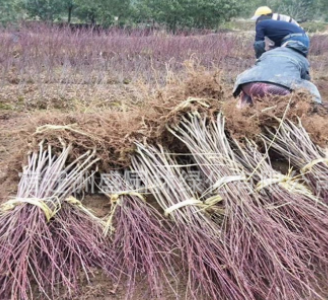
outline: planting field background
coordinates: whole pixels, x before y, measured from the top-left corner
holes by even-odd
[[[4,29],[0,31],[0,167],[1,200],[5,200],[10,195],[14,194],[17,183],[17,177],[8,176],[8,162],[21,150],[18,146],[22,144],[20,132],[42,119],[46,123],[48,119],[56,120],[56,116],[67,114],[66,125],[74,123],[73,115],[95,116],[98,112],[106,115],[106,111],[130,111],[137,107],[147,107],[149,100],[163,91],[168,84],[176,86],[192,73],[201,80],[204,72],[220,77],[225,87],[226,96],[233,101],[231,90],[236,76],[255,62],[252,46],[253,31],[236,31],[216,33],[207,32],[171,34],[164,31],[127,30],[121,29],[101,30],[95,31],[88,29],[74,30],[39,24],[18,30]],[[323,31],[311,35],[311,49],[309,59],[312,66],[311,74],[314,82],[318,85],[324,101],[328,101],[328,27]],[[107,300],[123,298],[124,287],[115,287],[97,272],[90,285],[84,286],[78,299],[97,299]],[[92,208],[100,217],[108,213],[108,199],[98,196],[84,198],[86,206]],[[144,283],[139,283],[140,290],[135,294],[140,295],[138,299],[144,299],[143,288]],[[168,290],[165,295],[165,299],[175,299],[173,294]],[[20,170],[20,164],[10,172],[18,174]],[[180,288],[183,295],[184,284]],[[193,87],[189,86],[191,96]],[[99,127],[103,126],[99,119]]]
[[[130,112],[137,107],[146,109],[153,98],[161,94],[169,86],[177,88],[191,74],[202,82],[204,72],[210,76],[220,78],[228,100],[235,101],[231,95],[232,86],[237,75],[255,63],[252,45],[254,37],[253,23],[248,21],[232,21],[224,24],[219,30],[200,29],[170,32],[160,28],[145,29],[135,28],[124,29],[117,27],[111,29],[89,28],[76,28],[38,23],[4,28],[0,30],[0,201],[4,200],[15,193],[18,179],[17,175],[21,170],[21,164],[12,165],[12,159],[25,154],[21,148],[24,129],[49,121],[55,122],[56,118],[61,121],[66,117],[64,126],[76,123],[74,115],[96,118],[98,112],[103,119],[107,112],[119,111]],[[322,94],[324,102],[328,101],[328,25],[324,22],[307,22],[305,27],[311,31],[311,47],[309,59],[311,64],[311,73],[312,79]],[[86,284],[77,299],[100,300],[123,299],[124,287],[115,287],[96,271],[95,275],[90,284]],[[107,199],[100,196],[87,196],[84,200],[84,204],[92,209],[100,216],[106,215],[109,211]],[[141,282],[135,300],[144,299],[143,281]],[[176,299],[172,292],[167,289],[163,299]],[[28,12],[40,18],[42,12]],[[183,281],[177,290],[185,291]],[[193,95],[193,86],[190,85],[188,94]],[[83,11],[79,10],[79,17],[83,19]],[[14,18],[12,14],[7,13],[6,18]],[[104,120],[99,118],[100,129]],[[1,21],[8,22],[2,14]],[[167,27],[176,27],[168,22]],[[103,17],[97,11],[99,19]]]
[[[147,32],[142,30],[127,31],[119,29],[103,31],[61,29],[57,27],[37,26],[27,29],[22,28],[18,31],[4,30],[0,32],[1,83],[0,87],[1,99],[0,107],[3,112],[24,112],[36,110],[53,109],[67,110],[76,109],[94,109],[106,107],[122,108],[121,106],[130,103],[134,104],[143,102],[144,92],[148,93],[166,84],[174,76],[183,76],[186,62],[191,60],[197,65],[203,67],[207,70],[221,72],[223,78],[228,85],[232,85],[236,76],[255,62],[252,46],[253,32],[201,33],[173,35],[162,31]],[[312,80],[319,85],[321,92],[325,94],[326,73],[328,61],[328,33],[312,34],[310,56]]]

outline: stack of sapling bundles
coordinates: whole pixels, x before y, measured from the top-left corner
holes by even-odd
[[[324,250],[328,241],[326,220],[319,220],[325,210],[323,206],[310,214],[311,207],[315,205],[312,197],[301,194],[292,195],[285,190],[279,190],[276,196],[281,198],[274,200],[266,194],[256,192],[249,173],[254,169],[254,165],[246,159],[236,155],[236,151],[227,137],[224,126],[224,119],[220,113],[216,120],[200,119],[194,116],[183,120],[172,132],[186,144],[199,166],[209,179],[211,184],[224,199],[225,211],[225,218],[223,222],[221,237],[225,240],[224,249],[235,267],[231,272],[239,281],[243,285],[245,290],[250,290],[253,298],[258,299],[282,300],[289,299],[323,299],[318,291],[320,286],[316,280],[317,278],[311,262],[316,260],[325,265]],[[289,204],[291,200],[295,205],[299,199],[301,206],[297,207]],[[318,232],[323,233],[322,237],[314,237]],[[320,246],[314,246],[319,242],[324,242]],[[277,208],[275,204],[279,199],[279,204]],[[318,225],[324,228],[319,230]],[[303,225],[307,228],[301,229]],[[301,205],[306,202],[306,206]]]
[[[328,159],[327,152],[312,142],[309,135],[301,123],[295,124],[289,121],[283,121],[281,125],[276,133],[271,132],[269,136],[264,136],[264,139],[269,143],[271,147],[281,155],[300,171],[299,177],[309,186],[314,194],[322,197],[325,203],[328,204],[328,186],[327,182],[328,174]]]
[[[71,294],[76,291],[81,272],[87,276],[93,267],[99,267],[106,271],[110,271],[110,260],[107,256],[109,246],[102,234],[103,228],[102,223],[77,200],[71,196],[80,187],[82,177],[88,178],[90,169],[98,162],[93,153],[87,152],[68,164],[69,155],[73,149],[69,146],[63,148],[61,153],[53,153],[51,147],[44,147],[41,143],[39,152],[32,153],[28,158],[28,162],[23,171],[16,197],[2,204],[0,208],[0,299],[6,299],[21,300],[32,299],[35,292],[42,293],[44,299],[53,299],[58,295],[59,291]]]
[[[294,239],[295,246],[294,250],[284,245],[290,260],[298,256],[298,259],[293,262],[294,268],[290,264],[289,271],[293,272],[297,268],[303,277],[305,286],[308,286],[308,295],[322,299],[325,294],[326,283],[318,279],[322,278],[326,278],[328,274],[328,207],[320,198],[316,197],[306,185],[300,176],[292,176],[292,173],[284,175],[274,170],[270,164],[266,159],[267,157],[259,152],[254,144],[248,143],[246,147],[241,147],[236,143],[239,149],[239,158],[240,162],[249,167],[250,180],[256,183],[256,190],[260,195],[264,205],[272,218],[282,226],[285,231],[290,233],[290,237]],[[316,148],[309,147],[307,154]],[[299,259],[304,263],[300,264]],[[299,134],[298,138],[303,138]],[[294,126],[290,124],[291,128]]]
[[[147,281],[147,286],[150,290],[150,294],[151,298],[160,298],[163,293],[163,289],[164,285],[169,286],[172,279],[174,280],[174,257],[171,252],[174,247],[175,238],[172,233],[171,225],[156,209],[146,202],[146,198],[136,188],[136,184],[118,172],[113,172],[105,176],[101,188],[111,199],[111,211],[107,221],[105,233],[111,236],[113,253],[112,254],[115,263],[127,280],[127,299],[133,299],[135,289],[137,280]]]
[[[239,282],[240,278],[236,278],[232,260],[227,259],[224,244],[225,241],[221,239],[221,229],[211,218],[206,209],[210,207],[218,213],[223,208],[216,204],[222,200],[219,196],[214,197],[204,202],[199,200],[194,196],[194,192],[188,185],[181,172],[181,168],[174,159],[164,152],[162,148],[149,147],[138,144],[138,153],[132,160],[132,165],[142,179],[151,189],[151,191],[158,203],[164,211],[166,216],[170,218],[175,225],[172,231],[176,238],[174,247],[180,252],[182,272],[181,278],[185,276],[188,279],[186,289],[189,299],[220,299],[224,300],[228,299],[235,300],[254,299],[247,289],[243,289]]]

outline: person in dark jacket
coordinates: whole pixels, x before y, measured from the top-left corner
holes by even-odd
[[[308,49],[305,45],[298,41],[288,41],[283,46],[264,53],[257,61],[255,65],[238,76],[234,88],[233,93],[234,97],[240,96],[240,100],[238,106],[242,107],[248,104],[252,104],[256,98],[260,98],[269,95],[287,95],[294,91],[303,89],[308,91],[312,95],[315,102],[321,103],[321,96],[316,86],[310,82],[309,68],[310,66],[307,57]]]
[[[308,36],[303,29],[295,24],[284,21],[269,19],[265,16],[262,16],[257,19],[256,28],[256,34],[255,38],[254,47],[256,58],[259,58],[265,51],[265,37],[269,38],[274,43],[275,47],[280,47],[284,43],[291,40],[298,41],[304,44],[308,49],[310,45],[310,41]]]

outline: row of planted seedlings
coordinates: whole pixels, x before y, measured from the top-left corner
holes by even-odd
[[[185,116],[177,126],[171,126],[170,131],[188,150],[190,154],[182,156],[170,153],[169,147],[136,143],[137,152],[133,155],[131,168],[143,181],[143,187],[137,187],[118,171],[104,182],[110,193],[103,191],[108,197],[111,205],[106,218],[98,218],[73,196],[97,171],[98,158],[90,151],[71,161],[72,146],[64,146],[60,152],[40,143],[40,150],[30,155],[19,184],[17,196],[1,205],[0,226],[0,299],[32,299],[40,292],[43,298],[54,299],[64,291],[71,298],[79,290],[82,277],[91,278],[94,269],[101,269],[108,277],[108,285],[125,281],[126,298],[133,299],[139,281],[148,286],[148,297],[166,299],[164,292],[168,287],[173,298],[238,300],[251,299],[324,299],[324,286],[321,280],[327,275],[328,223],[325,188],[318,190],[317,181],[325,178],[327,160],[323,151],[313,144],[301,124],[282,122],[279,130],[263,137],[264,151],[260,152],[252,141],[241,143],[229,137],[222,114],[212,117],[201,117],[195,114]],[[300,172],[283,175],[272,168],[268,154],[270,148],[281,152]],[[192,188],[184,175],[190,170],[199,171],[203,179],[198,189]]]

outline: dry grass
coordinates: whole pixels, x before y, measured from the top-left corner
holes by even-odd
[[[2,166],[11,165],[10,169],[16,172],[20,166],[22,157],[29,149],[33,149],[40,141],[45,139],[53,146],[61,146],[59,138],[73,143],[77,155],[88,149],[97,149],[97,153],[102,159],[102,169],[106,170],[110,166],[127,166],[134,149],[134,141],[138,141],[151,143],[156,142],[169,145],[172,150],[180,148],[181,144],[174,145],[176,141],[167,131],[167,124],[172,125],[179,122],[180,118],[186,113],[195,111],[210,115],[222,110],[227,118],[227,126],[230,132],[237,138],[254,138],[268,126],[274,127],[278,122],[276,118],[281,118],[289,102],[290,108],[287,117],[293,121],[301,118],[313,141],[322,146],[327,144],[327,111],[324,107],[313,104],[305,94],[298,94],[291,97],[273,98],[264,99],[257,102],[256,106],[247,108],[243,110],[236,110],[236,102],[230,94],[231,87],[224,77],[224,72],[219,70],[209,71],[194,62],[189,61],[185,66],[184,72],[177,75],[171,73],[167,84],[163,87],[158,86],[152,87],[141,82],[126,93],[126,99],[117,92],[110,96],[119,100],[108,106],[104,103],[99,104],[98,100],[69,102],[73,106],[65,109],[34,110],[30,112],[19,113],[9,112],[2,112],[0,120],[2,146],[1,150],[3,154],[1,161]],[[91,96],[84,94],[85,100]],[[98,94],[104,92],[97,89]],[[130,100],[135,96],[136,101]]]

